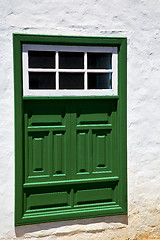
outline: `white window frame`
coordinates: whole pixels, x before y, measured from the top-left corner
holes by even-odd
[[[40,45],[22,44],[23,77],[23,96],[101,96],[114,95],[118,95],[118,47],[99,47],[93,46],[95,47],[85,46],[71,46],[49,45]],[[37,68],[29,68],[28,62],[28,50],[41,51],[54,51],[56,58],[55,64],[56,63],[55,69]],[[29,72],[56,72],[56,89],[29,89]],[[84,69],[59,69],[59,51],[68,52],[84,52]],[[84,89],[74,89],[70,90],[66,89],[59,89],[59,72],[80,73],[84,73]],[[112,53],[112,69],[87,69],[87,52],[100,53]],[[87,73],[112,73],[112,89],[87,89]]]

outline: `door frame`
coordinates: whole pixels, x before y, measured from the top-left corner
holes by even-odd
[[[17,34],[13,34],[13,48],[14,70],[14,89],[15,123],[15,192],[15,226],[26,224],[31,224],[40,222],[38,221],[28,221],[23,218],[23,172],[24,164],[23,160],[24,156],[24,150],[23,133],[24,129],[23,114],[23,102],[28,99],[35,99],[35,97],[27,97],[23,96],[23,86],[22,53],[22,44],[40,44],[78,46],[112,46],[118,47],[118,95],[114,96],[69,96],[65,98],[70,99],[117,99],[120,129],[119,136],[120,144],[119,149],[119,153],[121,164],[119,164],[119,171],[121,180],[119,184],[120,184],[120,193],[121,195],[120,200],[121,206],[123,210],[118,212],[111,211],[104,215],[95,215],[97,216],[101,216],[123,214],[127,214],[127,38],[103,37],[90,37],[68,36],[37,35],[31,34],[19,34],[15,33]],[[54,97],[41,97],[37,96],[36,99],[64,99],[64,96]],[[41,219],[41,222],[57,221],[57,219],[49,218],[46,220]],[[82,218],[82,216],[77,216],[73,219]],[[66,219],[62,218],[61,220],[68,220],[68,218]]]

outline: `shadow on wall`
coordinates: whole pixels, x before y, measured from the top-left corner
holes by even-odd
[[[88,232],[98,232],[105,231],[106,227],[105,223],[113,224],[117,223],[118,224],[128,225],[128,216],[126,215],[119,215],[117,216],[112,216],[95,218],[91,218],[74,220],[56,222],[28,225],[21,226],[15,227],[15,231],[16,237],[21,237],[24,235],[29,234],[29,235],[36,232],[37,235],[39,235],[38,232],[45,231],[46,231],[47,236],[48,234],[47,233],[60,236],[61,235],[67,235],[71,232],[76,231],[83,232],[87,231]],[[64,228],[65,226],[65,230],[64,232]]]

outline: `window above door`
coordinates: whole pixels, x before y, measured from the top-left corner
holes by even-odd
[[[117,67],[118,61],[117,59],[118,47],[105,47],[73,46],[44,45],[39,45],[23,44],[22,52],[23,70],[23,96],[97,96],[118,95],[118,65]]]

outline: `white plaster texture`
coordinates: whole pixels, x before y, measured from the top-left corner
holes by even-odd
[[[0,3],[0,239],[30,239],[34,240],[39,239],[48,240],[53,239],[60,240],[71,239],[85,240],[136,239],[160,239],[160,121],[160,12],[160,0],[137,0],[133,1],[129,0],[114,0],[110,1],[100,0],[81,0],[77,1],[71,0],[46,0],[42,1],[36,0],[30,0],[26,1],[22,0],[1,0]],[[124,36],[128,38],[128,125],[128,216],[119,216],[69,221],[18,227],[14,228],[14,103],[13,76],[12,33],[21,33],[73,35],[88,36]]]

